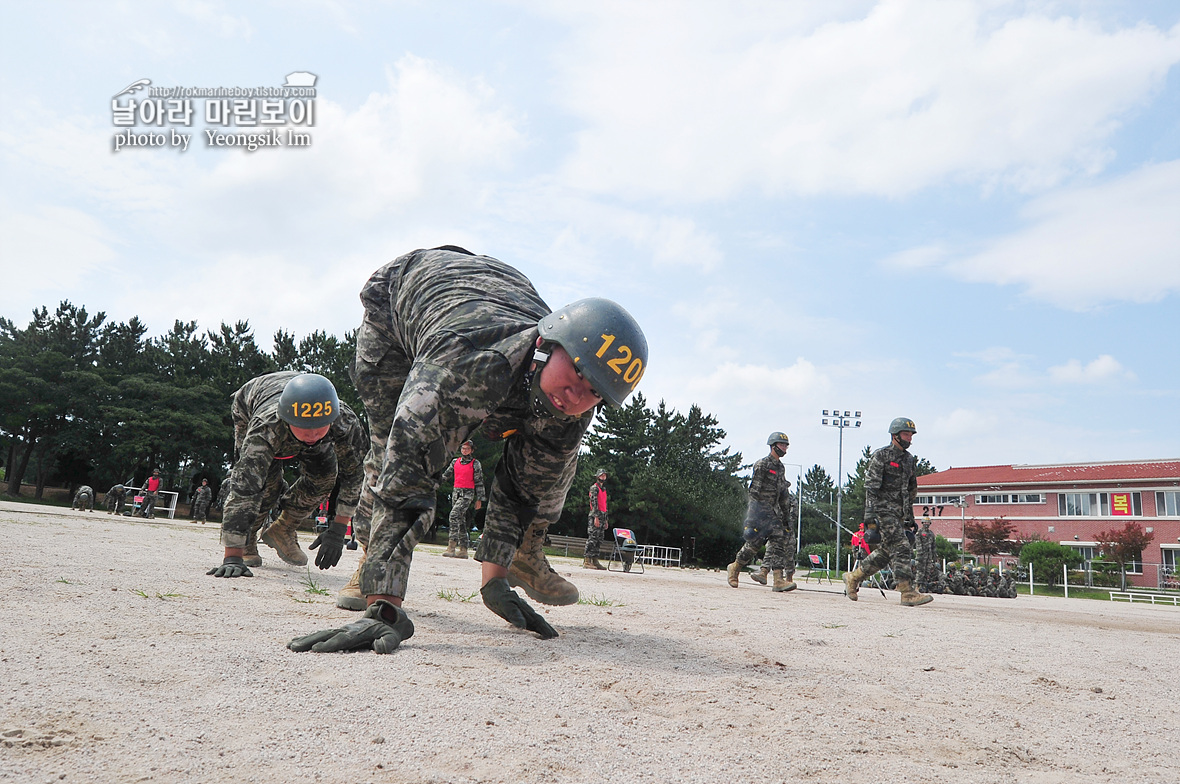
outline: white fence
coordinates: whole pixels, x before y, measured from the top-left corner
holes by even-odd
[[[652,545],[643,545],[643,553],[639,558],[645,565],[655,565],[669,567],[679,567],[681,563],[681,548]]]

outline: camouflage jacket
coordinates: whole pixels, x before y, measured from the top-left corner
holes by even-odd
[[[572,480],[582,438],[592,419],[592,411],[578,418],[555,417],[535,409],[531,399],[532,363],[540,318],[552,312],[523,273],[495,259],[452,248],[413,251],[378,269],[360,292],[365,314],[358,336],[357,361],[376,367],[392,353],[411,363],[381,471],[373,492],[392,506],[430,505],[448,459],[477,428],[488,438],[504,440],[504,453],[497,465],[489,496],[487,526],[490,534],[502,523],[510,527],[557,519]]]
[[[772,511],[779,520],[789,526],[795,518],[794,499],[789,490],[791,483],[786,478],[784,467],[779,459],[769,454],[754,463],[749,489],[750,499],[758,502]]]
[[[872,453],[865,475],[865,519],[887,518],[902,521],[910,528],[914,527],[913,504],[917,494],[916,466],[917,460],[914,455],[891,444]]]
[[[363,460],[369,446],[368,435],[354,412],[342,402],[340,415],[333,423],[327,435],[313,446],[296,439],[289,426],[279,415],[279,400],[286,383],[299,373],[287,371],[260,376],[249,381],[234,393],[232,403],[237,458],[231,472],[229,483],[236,494],[251,501],[244,504],[227,504],[223,526],[228,530],[248,530],[261,504],[261,496],[267,475],[274,460],[297,459],[300,466],[300,477],[289,491],[292,497],[300,497],[301,484],[327,486],[329,492],[337,478],[340,482],[336,508],[337,515],[351,517],[355,513],[363,482]],[[309,509],[319,499],[309,499]]]

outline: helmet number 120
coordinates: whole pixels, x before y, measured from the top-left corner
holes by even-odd
[[[642,377],[643,371],[643,361],[639,358],[634,358],[631,350],[628,346],[620,345],[614,349],[620,355],[605,362],[615,373],[622,376],[624,382],[634,387]],[[596,354],[597,358],[603,358],[614,342],[616,335],[601,334],[603,342]]]

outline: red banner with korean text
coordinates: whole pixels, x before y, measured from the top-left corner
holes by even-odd
[[[1111,514],[1114,516],[1132,516],[1131,493],[1112,493],[1110,497],[1111,501]]]

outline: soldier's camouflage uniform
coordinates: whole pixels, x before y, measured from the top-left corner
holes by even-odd
[[[118,515],[122,515],[124,503],[127,493],[126,487],[121,484],[116,484],[107,493],[105,497],[106,505],[108,512]]]
[[[786,479],[781,460],[771,453],[755,462],[752,473],[745,526],[754,528],[760,533],[755,539],[745,541],[734,560],[743,568],[756,559],[760,546],[766,544],[766,553],[762,563],[764,567],[773,570],[782,569],[788,581],[794,572],[795,535],[791,523],[796,519],[795,500],[789,491],[791,483]]]
[[[865,520],[877,519],[882,541],[868,557],[860,563],[866,577],[889,565],[896,582],[912,581],[911,560],[913,551],[904,530],[914,525],[913,504],[917,492],[916,469],[917,460],[912,454],[892,443],[872,453],[865,475]]]
[[[92,487],[83,484],[76,492],[72,504],[72,508],[76,509],[93,511],[94,505],[94,491]]]
[[[249,381],[234,393],[231,407],[235,430],[235,463],[223,486],[228,484],[223,510],[221,541],[225,547],[244,547],[248,539],[255,535],[277,504],[297,519],[307,518],[331,492],[340,474],[340,489],[336,510],[339,515],[352,517],[357,505],[363,480],[363,459],[369,443],[364,428],[353,411],[342,402],[340,416],[333,422],[327,435],[313,446],[295,439],[288,423],[279,417],[278,405],[281,394],[288,381],[300,373],[288,371],[260,376]],[[298,461],[299,478],[286,490],[282,467],[289,460]]]
[[[924,519],[920,528],[916,533],[915,558],[917,566],[917,580],[920,591],[932,591],[937,581],[937,571],[935,561],[935,535],[930,528],[930,523],[929,519]]]
[[[449,530],[448,539],[456,541],[457,546],[467,549],[471,543],[467,523],[467,512],[475,500],[486,503],[486,494],[481,462],[473,457],[466,461],[461,457],[457,459],[464,463],[473,462],[474,488],[453,487],[451,499],[452,504],[448,522]],[[441,480],[445,484],[453,481],[455,460],[451,460]]]
[[[508,568],[525,535],[541,535],[560,514],[575,471],[579,447],[593,414],[561,419],[535,409],[530,396],[531,366],[539,320],[551,311],[525,276],[505,263],[455,248],[412,251],[379,269],[360,292],[365,313],[358,335],[353,380],[365,406],[371,429],[371,449],[365,462],[366,484],[363,504],[373,504],[366,558],[360,574],[361,593],[405,597],[413,549],[433,522],[436,489],[449,457],[478,428],[489,438],[504,440],[504,454],[497,466],[476,559]]]
[[[196,489],[192,507],[192,516],[194,520],[206,521],[209,507],[212,501],[212,488],[204,484]]]
[[[597,559],[600,555],[601,545],[606,531],[609,525],[609,510],[599,510],[599,489],[606,489],[596,480],[590,487],[588,494],[589,508],[587,526],[587,540],[584,550],[584,558]]]

